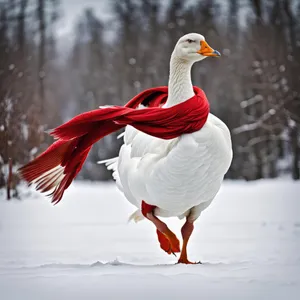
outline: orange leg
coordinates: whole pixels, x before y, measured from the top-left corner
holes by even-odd
[[[181,253],[178,263],[189,264],[198,264],[196,263],[190,262],[187,257],[187,245],[190,237],[193,231],[194,227],[194,226],[193,222],[189,221],[187,219],[181,230],[183,240],[183,244]],[[198,263],[200,263],[199,261]]]
[[[178,252],[180,252],[180,243],[175,234],[168,228],[166,224],[156,217],[153,213],[155,206],[149,205],[143,201],[142,202],[142,212],[144,216],[148,219],[155,225],[157,229],[157,233],[161,248],[169,254],[173,253],[174,254]]]

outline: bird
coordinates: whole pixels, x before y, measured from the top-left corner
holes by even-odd
[[[22,177],[30,183],[36,183],[36,189],[45,192],[51,191],[52,202],[59,203],[65,190],[79,172],[93,144],[106,135],[122,128],[126,130],[118,137],[124,139],[118,156],[100,162],[110,170],[118,188],[136,209],[129,219],[137,222],[146,219],[155,225],[160,248],[169,254],[181,253],[177,263],[188,264],[196,264],[188,259],[187,248],[190,237],[194,229],[194,223],[211,203],[218,193],[226,173],[230,167],[233,155],[230,131],[224,122],[210,112],[205,92],[192,84],[191,71],[192,66],[208,57],[221,57],[220,53],[209,46],[202,34],[190,33],[181,37],[177,42],[171,55],[168,86],[148,89],[134,97],[124,107],[108,106],[79,115],[62,125],[54,129],[51,133],[57,140],[42,154],[19,170]],[[178,238],[160,218],[177,217],[186,221],[181,229],[182,247]]]

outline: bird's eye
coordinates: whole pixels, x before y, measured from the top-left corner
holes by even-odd
[[[189,43],[191,43],[195,42],[195,40],[189,39],[187,39],[188,44]]]

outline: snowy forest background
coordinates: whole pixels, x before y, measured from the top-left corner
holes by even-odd
[[[300,0],[196,0],[192,1],[126,0],[105,1],[110,13],[108,19],[96,16],[93,9],[84,9],[68,38],[57,36],[59,21],[65,17],[60,0],[0,0],[0,188],[6,185],[8,161],[11,157],[14,169],[30,160],[47,147],[52,141],[45,132],[79,113],[96,108],[100,105],[113,104],[122,105],[139,92],[150,87],[167,84],[170,55],[178,38],[186,33],[195,32],[203,34],[210,45],[222,53],[221,59],[207,59],[193,67],[193,83],[205,90],[211,105],[212,113],[224,120],[232,132],[234,159],[226,178],[253,180],[263,178],[274,178],[283,174],[295,179],[300,179]],[[95,163],[99,160],[117,155],[121,142],[115,134],[105,138],[94,147],[81,173],[80,178],[96,180],[106,180],[111,178],[110,173]],[[14,174],[13,185],[18,183],[18,176]]]

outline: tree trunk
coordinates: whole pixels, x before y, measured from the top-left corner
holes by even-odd
[[[44,117],[45,109],[45,77],[45,62],[46,40],[46,35],[45,31],[46,27],[45,18],[45,0],[38,0],[38,7],[37,11],[38,15],[39,27],[40,40],[39,45],[39,67],[38,65],[39,71],[38,75],[39,81],[39,88],[40,104],[40,108],[42,117]]]
[[[22,0],[20,3],[20,8],[18,16],[18,31],[17,33],[18,37],[18,41],[19,49],[20,53],[24,54],[25,52],[25,42],[26,38],[25,33],[25,13],[28,2],[28,0]]]
[[[12,160],[13,159],[9,158],[9,168],[8,172],[7,185],[7,200],[10,200],[11,198],[11,193],[12,177]]]
[[[300,159],[300,147],[298,139],[299,139],[299,129],[297,125],[296,125],[290,129],[290,136],[293,159],[292,164],[292,175],[294,180],[299,180],[300,178],[300,165],[299,167]]]

